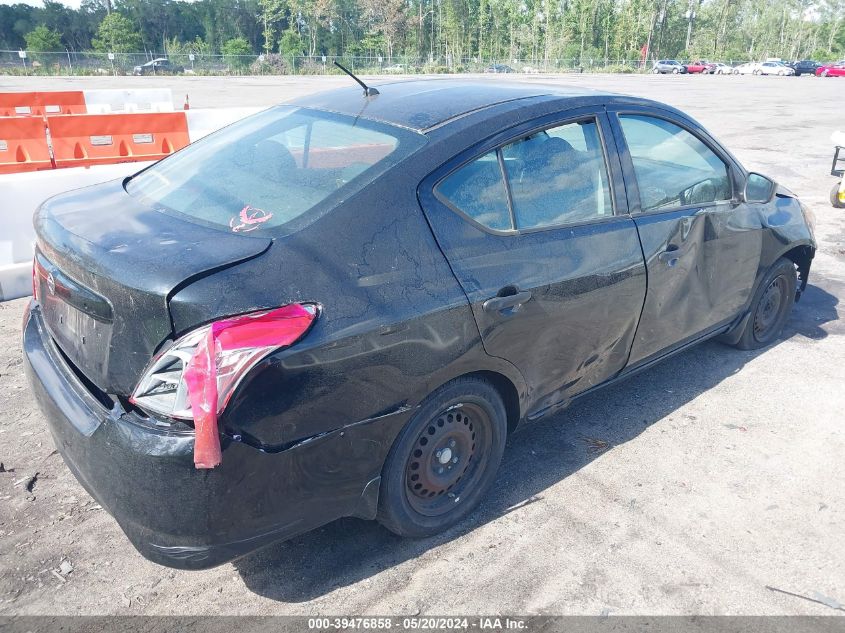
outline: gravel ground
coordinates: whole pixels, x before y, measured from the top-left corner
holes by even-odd
[[[543,80],[641,95],[665,101],[692,114],[719,137],[749,168],[768,173],[800,195],[816,213],[820,246],[806,295],[795,309],[781,341],[764,351],[744,352],[709,342],[513,435],[495,488],[473,519],[439,537],[417,541],[400,540],[374,523],[348,519],[207,572],[180,572],[150,564],[134,551],[113,520],[92,501],[61,462],[23,377],[19,336],[23,299],[0,306],[0,614],[472,614],[492,612],[534,614],[836,614],[829,606],[772,591],[766,585],[827,601],[845,602],[845,468],[841,465],[845,446],[845,333],[840,302],[845,295],[845,212],[829,207],[831,132],[841,126],[845,82],[836,79],[757,77],[569,75]],[[263,105],[346,82],[345,78],[0,78],[0,90],[118,87],[171,87],[178,102],[188,92],[193,107]],[[538,81],[526,76],[507,81]]]

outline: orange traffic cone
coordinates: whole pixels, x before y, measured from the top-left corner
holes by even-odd
[[[190,109],[189,97],[186,93],[185,100],[183,107],[183,111],[184,109],[186,111]]]

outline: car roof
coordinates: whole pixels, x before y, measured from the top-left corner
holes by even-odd
[[[372,84],[380,90],[378,96],[365,98],[362,89],[356,86],[320,93],[292,101],[292,105],[320,109],[375,120],[423,132],[442,125],[452,120],[486,108],[502,104],[512,103],[514,108],[519,107],[518,102],[528,99],[547,96],[566,98],[616,96],[611,93],[603,93],[585,88],[529,83],[503,83],[487,80],[427,79]]]

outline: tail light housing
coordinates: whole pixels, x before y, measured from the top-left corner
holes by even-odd
[[[197,468],[212,468],[220,463],[221,455],[217,422],[218,415],[224,410],[235,390],[249,371],[267,355],[279,349],[293,345],[308,332],[320,312],[317,304],[291,304],[274,310],[256,312],[217,321],[187,333],[155,357],[146,370],[129,401],[146,411],[177,419],[193,421],[196,435],[194,461]]]

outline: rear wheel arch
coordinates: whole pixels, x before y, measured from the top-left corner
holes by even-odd
[[[502,399],[507,415],[507,428],[508,434],[512,433],[517,427],[525,409],[524,398],[525,389],[520,390],[516,380],[502,371],[494,369],[481,369],[457,374],[430,386],[426,393],[418,401],[424,402],[429,396],[437,391],[447,384],[458,379],[469,378],[481,379],[491,385]]]
[[[517,427],[522,416],[521,411],[521,404],[519,394],[516,386],[506,375],[493,371],[483,370],[464,375],[467,377],[478,377],[488,382],[496,389],[503,401],[507,415],[507,428],[508,434],[511,434]]]

